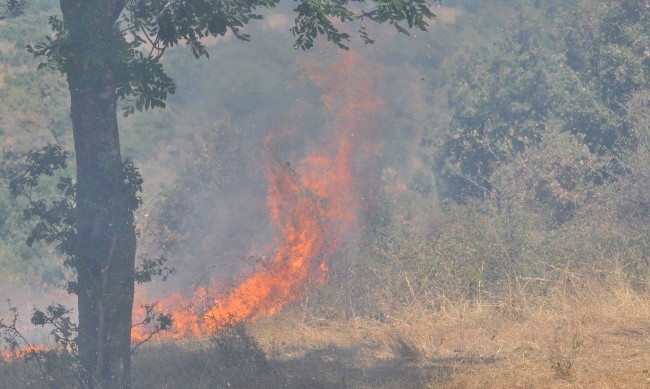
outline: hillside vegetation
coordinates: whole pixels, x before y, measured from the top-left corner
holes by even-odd
[[[135,387],[266,387],[324,388],[643,387],[648,381],[650,293],[650,5],[645,0],[515,1],[444,1],[430,33],[405,37],[382,29],[370,30],[376,44],[353,43],[384,102],[373,141],[354,158],[363,167],[364,207],[357,231],[351,231],[331,261],[325,282],[304,292],[280,314],[229,328],[207,340],[162,341],[146,345],[134,355]],[[339,58],[336,50],[318,43],[311,52],[294,52],[283,14],[278,11],[251,28],[254,40],[243,44],[226,38],[209,42],[210,60],[195,61],[182,51],[171,51],[165,62],[178,87],[167,108],[122,119],[124,154],[135,161],[145,180],[144,205],[137,217],[142,255],[166,255],[178,273],[166,283],[155,283],[145,294],[156,298],[174,290],[189,294],[209,283],[230,287],[261,260],[274,238],[268,227],[266,166],[270,158],[290,166],[327,141],[322,129],[336,120],[321,108],[327,91],[304,73],[313,66],[328,66]],[[53,142],[72,150],[66,83],[53,71],[35,71],[38,64],[23,48],[48,34],[47,21],[56,3],[32,0],[21,17],[0,21],[0,237],[0,293],[17,301],[23,313],[51,301],[41,295],[66,277],[61,259],[50,246],[24,244],[31,226],[23,217],[24,204],[4,187],[28,150]],[[52,384],[32,365],[0,360],[0,386],[70,384],[64,373]],[[44,182],[36,196],[51,199],[58,195],[52,183]],[[283,133],[283,141],[268,142],[269,131]],[[75,175],[73,165],[64,174]]]

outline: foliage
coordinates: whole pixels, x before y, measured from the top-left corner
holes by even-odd
[[[37,67],[57,70],[66,76],[71,97],[71,112],[77,164],[77,182],[74,194],[75,208],[72,233],[62,237],[47,219],[53,212],[26,196],[45,223],[36,225],[34,240],[61,241],[59,249],[69,255],[66,264],[77,272],[77,282],[68,283],[68,290],[77,294],[80,310],[79,343],[82,381],[92,387],[96,380],[100,386],[130,386],[130,354],[126,353],[130,340],[130,315],[134,297],[133,285],[136,244],[134,212],[141,204],[142,179],[132,163],[122,161],[116,112],[116,102],[128,101],[124,114],[165,106],[168,95],[174,94],[176,86],[163,70],[160,60],[166,50],[185,40],[196,58],[209,55],[200,38],[223,36],[229,31],[240,40],[248,40],[248,36],[239,30],[251,20],[261,18],[257,8],[274,8],[277,0],[172,2],[153,0],[79,2],[61,0],[62,18],[53,14],[48,21],[54,34],[45,37],[46,42],[26,47],[36,57],[44,57],[46,61]],[[394,24],[398,31],[407,32],[398,23],[405,19],[409,26],[426,30],[426,20],[435,17],[423,0],[410,0],[406,2],[376,1],[377,9],[357,14],[345,7],[347,3],[323,3],[303,0],[295,10],[297,16],[293,33],[298,36],[296,44],[304,48],[312,47],[313,38],[324,35],[340,47],[345,48],[341,41],[349,39],[346,33],[339,33],[330,20],[338,17],[342,22],[363,19]],[[367,42],[371,42],[363,28],[359,34]]]
[[[72,311],[59,304],[54,304],[47,307],[45,312],[37,309],[32,313],[31,324],[38,326],[44,326],[48,325],[53,328],[50,333],[53,337],[55,344],[70,353],[76,353],[76,342],[73,336],[77,331],[77,327],[72,321],[70,317]]]
[[[74,215],[75,205],[74,199],[76,187],[74,181],[69,177],[59,174],[59,170],[66,170],[69,153],[60,146],[49,145],[25,153],[23,164],[14,166],[14,171],[9,180],[9,187],[12,197],[27,201],[22,214],[26,221],[34,223],[26,242],[29,247],[40,241],[56,244],[57,250],[66,255],[65,265],[76,271],[75,262],[76,256]],[[135,274],[135,281],[139,283],[151,282],[152,278],[158,276],[164,280],[175,273],[175,269],[164,265],[167,260],[164,256],[154,259],[142,257]],[[141,205],[142,200],[139,194],[142,189],[142,178],[132,162],[127,160],[123,165],[124,198],[130,199],[129,206],[133,212]],[[58,192],[54,199],[42,198],[41,181],[46,178],[55,176],[59,179],[56,185]],[[66,287],[70,292],[75,292],[75,282],[69,282]]]
[[[142,339],[137,341],[131,348],[131,353],[133,353],[141,346],[150,340],[156,335],[163,332],[171,329],[173,325],[173,321],[172,314],[168,313],[163,313],[157,310],[157,303],[153,303],[151,304],[141,306],[145,311],[145,315],[139,323],[134,324],[132,328],[143,326],[147,328],[146,336]]]
[[[413,198],[424,195],[417,185],[411,186],[409,192],[381,197],[374,201],[366,218],[359,251],[351,253],[333,267],[332,286],[323,293],[327,301],[336,301],[333,307],[351,315],[385,318],[392,305],[416,305],[436,309],[447,299],[502,301],[512,294],[521,292],[545,295],[558,286],[580,287],[591,280],[620,282],[647,291],[650,272],[648,257],[648,161],[649,101],[647,92],[638,92],[627,102],[625,116],[635,143],[618,156],[614,178],[604,182],[595,179],[604,171],[612,171],[611,155],[593,153],[582,134],[573,134],[549,126],[538,143],[495,165],[491,175],[492,191],[482,200],[466,199],[462,204],[448,199],[434,205],[425,219],[414,218],[424,208],[413,208]],[[317,305],[327,304],[318,299]],[[322,310],[313,308],[318,315]]]
[[[131,102],[123,108],[125,116],[140,111],[158,107],[164,108],[168,95],[175,93],[176,87],[172,80],[164,71],[160,60],[167,49],[176,46],[183,40],[196,58],[209,55],[201,38],[223,36],[229,31],[238,39],[246,41],[251,37],[240,30],[252,20],[263,18],[257,9],[274,8],[280,0],[259,0],[250,2],[201,0],[188,2],[171,3],[160,0],[129,0],[122,5],[127,12],[115,11],[122,15],[117,27],[110,36],[98,36],[94,31],[85,31],[84,20],[72,19],[65,23],[55,15],[50,17],[49,23],[54,33],[54,38],[46,37],[47,42],[34,45],[27,45],[27,49],[37,57],[45,57],[46,61],[38,68],[49,67],[67,74],[76,69],[93,68],[94,72],[84,72],[80,83],[89,85],[102,80],[105,74],[112,74],[117,84],[117,98]],[[409,34],[399,23],[405,21],[409,27],[427,31],[427,21],[435,17],[424,0],[394,1],[372,1],[370,11],[355,12],[344,3],[331,2],[327,3],[301,0],[295,10],[295,26],[290,30],[296,38],[295,47],[310,49],[318,36],[322,35],[341,48],[348,49],[343,42],[349,40],[349,34],[339,31],[331,19],[338,19],[343,22],[368,19],[373,22],[393,24],[398,31]],[[85,7],[79,10],[81,19],[94,17],[92,7]],[[372,42],[363,26],[360,31],[361,38],[367,43]],[[113,53],[108,59],[104,54],[108,52]]]
[[[648,49],[650,42],[650,27],[647,22],[650,15],[647,2],[640,0],[630,1],[583,1],[566,16],[575,22],[563,30],[567,47],[567,64],[576,70],[585,83],[591,86],[606,107],[620,113],[625,103],[634,92],[648,86],[650,79],[650,53]],[[602,139],[600,143],[605,143],[608,139]]]
[[[10,14],[8,15],[15,16],[20,15],[22,12],[21,8],[24,6],[25,2],[24,0],[5,0],[1,5],[0,3],[0,8],[4,8]],[[7,17],[4,15],[0,14],[0,20],[4,19]]]
[[[432,181],[429,167],[408,165],[403,192],[378,190],[367,209],[362,232],[332,264],[329,284],[304,302],[314,312],[327,318],[363,316],[382,321],[400,320],[391,316],[395,307],[420,305],[436,311],[450,299],[488,301],[499,310],[517,310],[509,298],[515,289],[547,295],[562,287],[583,288],[587,281],[623,278],[628,285],[646,291],[650,280],[650,197],[649,109],[647,90],[647,13],[644,2],[583,1],[578,4],[503,1],[488,5],[472,4],[438,46],[421,39],[417,50],[407,45],[390,46],[383,55],[396,62],[408,57],[429,89],[426,100],[447,94],[452,118],[450,125],[432,120],[444,111],[423,119],[407,120],[412,107],[390,107],[404,112],[384,152],[414,155],[421,151],[411,137],[423,133],[422,145],[435,152],[437,182]],[[126,124],[129,153],[140,156],[139,164],[156,173],[161,157],[175,169],[181,166],[177,179],[161,173],[157,178],[166,185],[158,202],[146,205],[146,232],[156,237],[166,251],[175,249],[191,258],[237,246],[266,225],[255,210],[264,192],[259,131],[248,124],[254,115],[280,123],[294,97],[274,98],[291,80],[291,66],[274,45],[249,46],[265,59],[221,43],[218,49],[227,59],[189,65],[169,50],[165,69],[178,69],[178,83],[196,92],[201,101],[176,99],[179,109],[151,120],[138,117]],[[26,71],[6,75],[0,111],[3,151],[3,177],[9,177],[11,160],[19,160],[22,167],[11,172],[18,197],[0,197],[0,227],[3,254],[19,244],[16,233],[23,225],[15,210],[27,203],[33,250],[39,241],[64,242],[73,219],[75,184],[61,160],[70,156],[61,148],[34,150],[21,158],[24,145],[69,139],[69,113],[59,101],[66,100],[65,79],[50,71],[40,79]],[[240,322],[221,331],[204,350],[191,356],[180,375],[199,376],[206,387],[251,382],[241,377],[268,364],[262,347]],[[145,42],[124,55],[134,55],[134,66],[126,70],[134,80],[122,89],[135,110],[154,107],[172,85],[146,72],[159,72],[160,61],[141,59],[158,35],[140,35]],[[137,283],[174,273],[162,257],[143,258],[134,275]],[[123,182],[131,211],[139,207],[141,179],[133,165],[127,163]],[[170,318],[149,305],[140,323],[155,332],[171,326]],[[553,360],[553,367],[562,377],[576,373],[572,354],[563,353]],[[61,325],[57,307],[36,314],[36,323]],[[233,115],[224,121],[197,112],[214,110],[216,105]],[[72,374],[73,362],[58,358],[61,363],[46,371]],[[15,68],[30,64],[10,51],[0,53]],[[179,133],[183,143],[167,148],[162,138]],[[24,249],[9,254],[29,258],[37,255]],[[228,252],[223,263],[229,264],[240,249]],[[53,385],[70,388],[75,381],[54,381]],[[19,274],[23,268],[4,266],[6,273]],[[188,74],[204,74],[200,81],[186,81]],[[161,19],[153,19],[145,28],[160,28]],[[139,94],[150,94],[152,101],[138,103]],[[18,28],[11,30],[11,40],[25,34]],[[337,45],[345,44],[344,36],[331,36]],[[450,197],[436,202],[436,189]],[[173,345],[173,354],[179,354],[183,345]],[[211,33],[196,26],[193,34]],[[190,235],[195,225],[208,227]],[[433,103],[422,104],[421,110],[433,109]],[[446,131],[444,143],[434,136]],[[282,77],[269,77],[283,67]],[[11,148],[11,136],[21,147]],[[231,198],[245,192],[251,197]],[[190,49],[210,49],[194,44]],[[389,96],[397,103],[403,96]]]
[[[31,320],[33,325],[51,327],[51,334],[55,342],[54,346],[44,346],[31,344],[19,328],[18,316],[18,310],[8,301],[11,317],[7,322],[0,318],[0,335],[10,354],[16,359],[21,358],[27,362],[35,361],[40,373],[39,379],[43,388],[75,387],[77,379],[78,357],[75,335],[77,331],[76,325],[70,320],[71,310],[59,304],[54,304],[47,307],[46,311],[34,310]]]
[[[492,173],[497,165],[509,162],[528,148],[539,144],[548,130],[579,134],[592,153],[619,155],[629,136],[620,108],[631,92],[646,86],[648,64],[644,52],[650,35],[643,21],[647,19],[648,7],[637,2],[614,5],[610,2],[582,2],[578,7],[561,7],[555,4],[523,3],[517,13],[526,17],[503,20],[504,26],[493,44],[480,45],[451,63],[449,100],[453,113],[448,136],[439,154],[437,168],[444,179],[443,191],[446,195],[459,199],[465,196],[483,197],[493,190]],[[601,172],[596,181],[606,178],[608,173]]]
[[[614,208],[599,205],[592,195],[582,198],[583,204],[560,226],[556,207],[564,208],[563,200],[554,204],[555,198],[519,196],[517,192],[513,195],[485,201],[449,202],[432,212],[433,226],[424,230],[408,221],[400,220],[402,201],[379,203],[368,221],[374,227],[363,232],[360,250],[351,252],[333,264],[330,285],[313,298],[309,309],[317,316],[357,316],[384,320],[396,307],[409,306],[437,309],[446,301],[502,301],[513,293],[545,295],[558,286],[579,287],[589,280],[601,282],[624,279],[627,285],[646,291],[650,277],[648,262],[648,228],[627,219]],[[600,195],[625,196],[608,188],[598,188]],[[574,190],[576,195],[583,195],[579,184]]]
[[[606,162],[591,153],[580,137],[566,133],[547,130],[539,144],[528,149],[507,164],[502,164],[495,169],[492,176],[495,194],[498,200],[505,203],[515,201],[522,202],[523,205],[544,215],[550,226],[558,226],[569,220],[573,213],[593,199],[596,190],[593,177],[606,168]]]
[[[626,115],[636,144],[630,146],[630,151],[622,162],[625,171],[612,186],[612,190],[608,197],[617,211],[619,218],[624,221],[632,229],[644,228],[650,220],[650,200],[647,189],[650,184],[650,108],[649,103],[650,97],[647,91],[641,91],[634,94],[626,104]]]
[[[167,281],[168,277],[176,272],[174,268],[171,268],[164,265],[167,260],[163,255],[154,259],[143,257],[142,258],[135,271],[135,283],[141,284],[151,282],[153,277],[161,277],[162,281]]]
[[[48,243],[55,243],[58,250],[67,255],[74,255],[72,240],[74,236],[73,201],[75,190],[73,182],[69,177],[60,177],[56,185],[60,198],[53,200],[48,204],[44,199],[35,198],[35,193],[40,181],[44,176],[51,177],[59,170],[66,169],[68,154],[61,146],[47,145],[40,149],[29,151],[24,157],[25,161],[23,166],[15,168],[15,172],[9,179],[9,187],[12,196],[16,198],[20,197],[26,199],[28,204],[23,213],[26,220],[36,220],[36,224],[33,228],[27,239],[28,246],[32,246],[36,241],[44,240]]]
[[[23,213],[26,220],[34,223],[26,242],[30,246],[39,241],[56,244],[56,249],[66,256],[64,265],[75,271],[79,271],[78,256],[78,244],[76,238],[75,224],[76,206],[75,202],[76,184],[71,178],[59,175],[59,171],[67,167],[68,153],[60,146],[48,145],[39,149],[33,150],[25,154],[23,163],[15,167],[9,179],[9,188],[12,196],[26,201],[26,206]],[[72,336],[77,326],[71,323],[69,316],[70,311],[59,305],[50,305],[46,312],[36,310],[32,317],[32,325],[50,325],[54,327],[52,334],[57,345],[70,354],[76,354],[77,342]],[[142,178],[132,162],[127,160],[122,164],[122,188],[119,188],[130,212],[134,212],[140,205],[142,201],[139,194],[142,188]],[[162,256],[157,259],[143,258],[135,274],[135,280],[140,283],[151,281],[152,277],[159,276],[166,280],[175,270],[164,265],[166,259]],[[146,308],[146,315],[141,325],[155,324],[148,335],[139,345],[147,341],[156,334],[170,328],[172,323],[170,315],[155,312],[154,305]],[[57,176],[58,198],[51,200],[39,197],[39,190],[44,179]],[[79,293],[77,282],[70,281],[65,284],[65,288],[71,293]]]
[[[212,347],[219,360],[218,366],[222,369],[229,369],[235,367],[242,368],[268,370],[269,368],[265,352],[254,337],[247,332],[245,325],[241,322],[231,322],[226,324],[218,330],[211,340]]]
[[[304,50],[312,47],[314,39],[319,35],[325,35],[327,39],[343,49],[349,49],[343,42],[349,40],[350,34],[339,32],[330,19],[331,18],[338,19],[342,22],[368,19],[375,22],[382,23],[389,22],[401,33],[408,34],[408,31],[399,23],[405,21],[410,29],[415,27],[426,32],[428,26],[427,19],[433,19],[434,15],[431,11],[426,1],[420,0],[411,0],[409,1],[377,1],[373,10],[357,13],[345,7],[347,2],[325,2],[303,1],[294,9],[296,13],[295,26],[290,29],[296,39],[294,46]],[[360,36],[365,43],[373,43],[363,26],[359,31]],[[356,0],[360,3],[365,3],[364,1]]]
[[[305,369],[305,360],[300,365],[296,364],[296,371],[288,371],[287,366],[291,359],[281,360],[268,356],[258,337],[249,331],[246,324],[239,322],[231,322],[223,327],[207,341],[198,339],[181,342],[164,342],[143,347],[134,358],[135,370],[141,373],[134,376],[134,387],[165,386],[176,387],[247,388],[302,388],[314,386],[313,382],[324,383],[328,389],[341,386],[332,385],[330,377],[322,377],[314,371],[323,367],[318,363],[314,363],[309,369]],[[161,373],[160,366],[173,366],[172,374]]]
[[[22,162],[23,155],[36,145],[55,143],[64,145],[71,141],[69,113],[65,80],[54,72],[36,72],[36,62],[24,49],[24,45],[47,32],[47,15],[53,11],[51,2],[35,0],[27,2],[20,17],[0,23],[0,63],[0,99],[3,103],[0,107],[0,182],[0,207],[3,215],[0,219],[0,233],[3,238],[0,247],[0,266],[5,270],[0,277],[4,286],[14,282],[27,286],[37,284],[39,288],[45,285],[54,285],[64,277],[64,271],[61,266],[61,256],[51,247],[36,243],[30,247],[24,245],[31,228],[25,221],[22,214],[24,202],[13,197],[8,189],[8,179],[16,165]],[[49,199],[57,197],[57,177],[43,177],[43,184],[33,195]],[[62,174],[70,175],[74,166],[68,166]]]

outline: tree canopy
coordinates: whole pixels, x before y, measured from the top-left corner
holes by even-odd
[[[46,37],[47,42],[27,47],[30,52],[48,59],[41,66],[48,66],[67,74],[71,69],[86,68],[94,70],[84,73],[84,83],[92,83],[110,71],[115,79],[118,98],[130,102],[124,108],[124,115],[151,108],[164,107],[167,96],[175,92],[175,83],[166,75],[160,60],[167,49],[183,43],[189,47],[196,58],[210,57],[201,39],[208,37],[223,36],[230,32],[238,39],[246,41],[252,37],[242,30],[250,21],[264,18],[262,10],[276,7],[281,0],[197,0],[193,1],[137,0],[105,2],[110,5],[99,7],[70,0],[61,2],[64,15],[68,8],[75,16],[62,21],[56,16],[51,16],[49,23],[56,37]],[[334,22],[355,22],[361,39],[366,43],[374,42],[365,30],[364,22],[389,23],[401,32],[409,35],[407,28],[415,28],[426,31],[430,20],[435,17],[429,7],[429,2],[422,0],[394,1],[333,1],[329,2],[301,0],[293,10],[295,14],[294,25],[290,30],[295,38],[294,47],[305,50],[311,48],[318,37],[323,36],[340,48],[347,50],[346,42],[352,37],[349,33],[341,31]],[[114,27],[98,34],[95,25],[106,17],[115,23]]]
[[[43,202],[34,202],[27,212],[45,220],[37,224],[29,239],[51,242],[58,239],[58,229],[49,226],[61,220],[67,226],[59,249],[69,257],[65,262],[76,274],[78,280],[68,283],[68,290],[76,294],[78,299],[79,321],[77,341],[80,359],[80,378],[83,386],[130,387],[130,376],[132,313],[135,282],[141,279],[135,269],[136,239],[134,212],[140,205],[141,177],[131,162],[122,160],[117,110],[121,103],[124,114],[165,106],[168,97],[177,88],[160,61],[166,50],[184,41],[196,58],[209,55],[201,39],[230,33],[240,40],[251,39],[242,29],[249,22],[263,17],[259,10],[274,8],[280,0],[194,0],[190,1],[160,0],[60,0],[62,16],[53,15],[48,20],[54,36],[45,36],[46,42],[26,47],[36,57],[45,57],[38,69],[48,67],[66,75],[71,103],[70,107],[76,162],[76,181],[66,180],[62,192],[75,196],[73,201],[63,200],[54,203],[48,210]],[[406,28],[427,29],[427,21],[435,17],[424,0],[378,1],[330,1],[299,0],[293,10],[295,47],[303,49],[311,48],[315,39],[322,36],[343,50],[351,36],[335,26],[335,21],[359,23],[359,36],[366,43],[372,42],[364,27],[363,22],[390,23],[399,31],[408,34]],[[26,195],[24,188],[36,183],[29,173],[12,177],[16,194]],[[28,166],[35,166],[36,160],[27,155]],[[41,153],[47,157],[54,148],[49,147]],[[73,217],[60,217],[63,211],[71,212]]]
[[[24,0],[5,0],[0,6],[2,8],[10,15],[12,16],[16,16],[20,14],[22,12],[21,9],[24,5]],[[0,20],[1,20],[7,17],[6,15],[0,14]]]

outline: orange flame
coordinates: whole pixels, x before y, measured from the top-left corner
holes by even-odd
[[[0,352],[0,361],[7,361],[25,359],[30,356],[39,354],[39,353],[51,350],[53,348],[43,345],[29,345],[20,347],[12,351],[9,350]]]
[[[173,314],[175,331],[172,337],[181,337],[187,335],[202,336],[214,333],[224,323],[274,314],[292,301],[311,284],[324,282],[331,257],[340,249],[343,234],[354,228],[362,202],[353,174],[355,158],[364,158],[371,142],[377,114],[383,105],[371,73],[357,54],[349,52],[342,55],[343,61],[320,69],[315,64],[307,64],[306,69],[309,79],[323,89],[322,103],[326,117],[330,118],[328,129],[332,135],[327,146],[293,166],[276,162],[267,163],[266,171],[268,180],[267,202],[273,227],[279,231],[278,246],[271,260],[246,278],[225,297],[219,297],[214,289],[199,288],[189,301],[179,295],[172,295],[159,303],[165,310]],[[136,327],[133,333],[134,341],[143,339],[142,330]],[[266,137],[267,144],[273,142],[276,137],[270,135]]]

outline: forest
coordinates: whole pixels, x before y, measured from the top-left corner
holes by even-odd
[[[69,81],[39,44],[55,37],[59,1],[30,0],[15,14],[0,21],[0,387],[75,388],[489,388],[646,387],[650,379],[650,5],[645,0],[503,0],[483,1],[451,0],[425,4],[435,16],[426,29],[404,29],[389,19],[381,25],[338,20],[334,25],[352,36],[342,46],[334,33],[297,46],[292,2],[281,2],[236,32],[207,35],[197,47],[191,40],[171,45],[160,60],[170,79],[163,100],[118,99],[116,108],[126,184],[133,188],[133,221],[137,243],[131,342],[132,365],[128,384],[88,383],[77,345],[79,266],[65,237],[77,233],[66,222],[79,204]],[[167,82],[153,66],[139,75]],[[193,58],[193,50],[204,50],[209,58]]]

